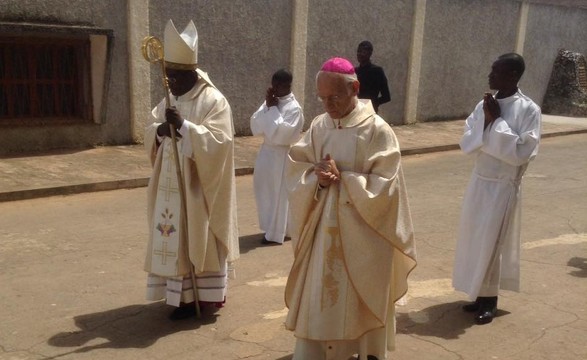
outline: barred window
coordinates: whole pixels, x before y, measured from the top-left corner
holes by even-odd
[[[49,123],[65,119],[77,121],[91,120],[90,47],[90,41],[87,37],[80,39],[32,37],[0,37],[0,123],[16,123],[25,125],[33,119],[42,119]]]

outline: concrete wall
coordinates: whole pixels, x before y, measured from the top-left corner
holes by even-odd
[[[551,75],[553,64],[560,48],[581,53],[587,57],[587,9],[583,10],[569,7],[532,5],[529,10],[524,53],[527,69],[520,86],[527,95],[534,99],[537,103],[542,104],[546,90]]]
[[[106,88],[108,92],[105,122],[99,124],[67,125],[19,126],[4,127],[0,132],[1,154],[27,152],[59,148],[82,148],[99,144],[121,144],[131,142],[128,101],[129,101],[127,61],[126,22],[126,2],[115,0],[94,1],[90,0],[78,0],[75,6],[71,6],[71,1],[57,0],[34,1],[12,0],[0,0],[0,22],[19,22],[61,25],[82,25],[109,29],[113,29],[114,39],[111,67],[111,76]],[[112,14],[122,14],[117,17]]]
[[[526,61],[526,71],[520,83],[521,90],[541,105],[558,50],[562,48],[587,54],[587,2],[580,0],[536,0],[524,1],[492,0],[427,0],[421,75],[417,100],[417,121],[428,121],[463,118],[469,114],[484,92],[488,90],[487,79],[492,61],[501,54],[513,51],[521,53]]]
[[[315,75],[324,61],[333,56],[342,56],[357,64],[356,55],[357,45],[364,40],[372,41],[374,48],[372,62],[383,67],[387,77],[391,95],[391,102],[380,106],[380,115],[390,123],[398,124],[402,122],[405,100],[405,87],[407,79],[412,20],[414,8],[413,0],[399,0],[395,1],[379,0],[349,1],[345,7],[337,0],[309,1],[307,32],[308,31],[306,73],[306,98],[304,104],[304,114],[309,121],[324,110],[316,98],[315,83]]]
[[[105,120],[102,124],[2,128],[0,154],[60,148],[81,148],[98,144],[125,144],[142,141],[143,127],[149,122],[148,112],[163,96],[159,68],[147,64],[140,56],[140,40],[149,34],[162,38],[165,22],[171,18],[181,31],[191,18],[199,30],[199,64],[228,99],[233,109],[235,128],[238,135],[250,135],[249,118],[263,100],[272,72],[284,66],[294,72],[294,92],[304,107],[307,124],[322,110],[315,93],[315,74],[326,59],[333,56],[343,56],[356,63],[356,45],[365,38],[374,44],[373,62],[383,67],[388,77],[392,100],[380,108],[381,116],[392,124],[464,118],[487,89],[487,76],[492,62],[498,55],[518,49],[527,60],[527,71],[521,82],[522,90],[541,104],[558,48],[587,53],[587,3],[583,0],[319,0],[176,0],[172,1],[160,0],[76,0],[76,6],[65,0],[0,0],[0,21],[18,23],[82,24],[112,30],[114,36]]]
[[[428,121],[460,118],[467,116],[488,88],[487,78],[492,62],[498,55],[515,50],[519,4],[511,1],[461,0],[427,0],[426,17],[423,46],[417,117],[419,121]],[[499,19],[499,27],[494,23],[491,19]]]

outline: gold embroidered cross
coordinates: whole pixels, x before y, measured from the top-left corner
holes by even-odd
[[[166,146],[165,149],[165,156],[167,163],[167,167],[166,172],[168,173],[172,173],[173,171],[174,157],[174,155],[170,141],[168,141]]]
[[[166,183],[162,185],[159,185],[158,189],[164,191],[165,193],[165,201],[169,201],[171,193],[178,193],[179,188],[178,190],[177,184],[174,179],[170,178],[171,177],[166,177]]]
[[[160,255],[162,258],[162,265],[166,265],[167,263],[167,259],[168,257],[173,258],[177,257],[177,253],[175,252],[167,251],[167,242],[164,241],[162,245],[162,249],[160,250],[155,250],[153,251],[154,255]]]

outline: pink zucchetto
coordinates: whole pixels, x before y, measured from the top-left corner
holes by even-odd
[[[321,70],[325,72],[330,72],[349,75],[354,75],[355,73],[354,67],[350,61],[344,58],[335,57],[328,60],[322,65]]]

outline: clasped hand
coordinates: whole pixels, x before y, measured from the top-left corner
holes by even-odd
[[[164,136],[171,137],[171,129],[170,125],[174,125],[176,132],[176,137],[181,137],[178,131],[182,126],[184,121],[179,112],[175,107],[171,107],[166,109],[165,114],[166,118],[166,122],[159,125],[157,129],[157,134],[160,136]]]
[[[266,95],[266,100],[265,100],[267,108],[271,107],[272,106],[277,106],[278,104],[278,99],[275,95],[275,92],[273,88],[271,87],[270,86],[267,90]]]
[[[498,102],[491,93],[485,93],[483,101],[483,107],[485,120],[484,124],[484,128],[486,128],[494,121],[501,116],[501,110]]]
[[[314,167],[314,171],[318,179],[319,184],[323,187],[327,187],[333,183],[340,180],[340,173],[336,165],[335,161],[331,158],[330,154],[326,154],[326,156],[318,163]]]

